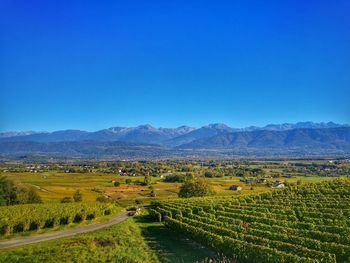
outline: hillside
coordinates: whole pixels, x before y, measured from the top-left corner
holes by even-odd
[[[282,131],[261,130],[249,132],[236,132],[218,135],[193,141],[187,144],[182,145],[178,148],[187,149],[202,149],[225,148],[256,148],[260,149],[267,148],[276,148],[280,149],[287,148],[298,148],[303,149],[310,148],[315,150],[318,149],[339,149],[349,151],[350,149],[350,127],[342,127],[340,128],[318,129],[297,129]]]

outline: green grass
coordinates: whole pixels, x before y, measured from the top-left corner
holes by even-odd
[[[168,263],[172,262],[177,263],[184,263],[201,262],[208,258],[214,258],[216,255],[205,247],[201,246],[186,238],[167,228],[161,223],[150,220],[147,215],[145,216],[136,217],[135,220],[140,228],[145,239],[147,243],[159,260],[161,262]]]
[[[159,262],[157,256],[150,248],[141,234],[141,230],[136,223],[132,219],[128,219],[121,223],[105,229],[96,231],[91,233],[81,234],[74,237],[61,239],[9,249],[0,250],[0,263],[31,262],[105,262],[143,262]]]

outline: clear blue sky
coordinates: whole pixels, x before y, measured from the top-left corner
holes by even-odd
[[[71,128],[94,130],[114,126],[132,126],[149,123],[155,126],[172,127],[185,124],[198,127],[208,123],[223,122],[234,127],[272,123],[307,121],[332,121],[350,124],[350,0],[319,0],[253,1],[249,0],[227,1],[153,1],[77,1],[1,0],[0,8],[0,130],[54,130]]]

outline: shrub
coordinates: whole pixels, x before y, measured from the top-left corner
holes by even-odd
[[[103,196],[100,196],[96,198],[97,203],[98,202],[100,202],[104,203],[109,202],[109,199],[107,197]]]
[[[128,179],[125,180],[126,185],[127,184],[131,184],[132,180],[128,178]]]
[[[75,202],[81,202],[83,199],[83,197],[80,191],[81,190],[78,190],[74,193],[73,198]]]
[[[69,203],[73,202],[73,199],[70,197],[63,197],[60,202],[63,203]]]

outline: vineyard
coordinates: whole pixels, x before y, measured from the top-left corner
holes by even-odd
[[[119,211],[119,208],[112,204],[100,203],[72,203],[68,204],[32,204],[8,206],[0,207],[0,236],[21,232],[30,231],[46,228],[50,228],[61,225],[67,225],[71,223],[79,223],[85,220],[92,220],[98,217],[106,215],[114,214]]]
[[[229,257],[237,258],[239,262],[350,262],[350,180],[346,178],[314,184],[308,184],[256,195],[241,197],[214,197],[158,202],[154,202],[150,209],[150,214],[159,221],[163,221],[165,225],[212,249]]]

